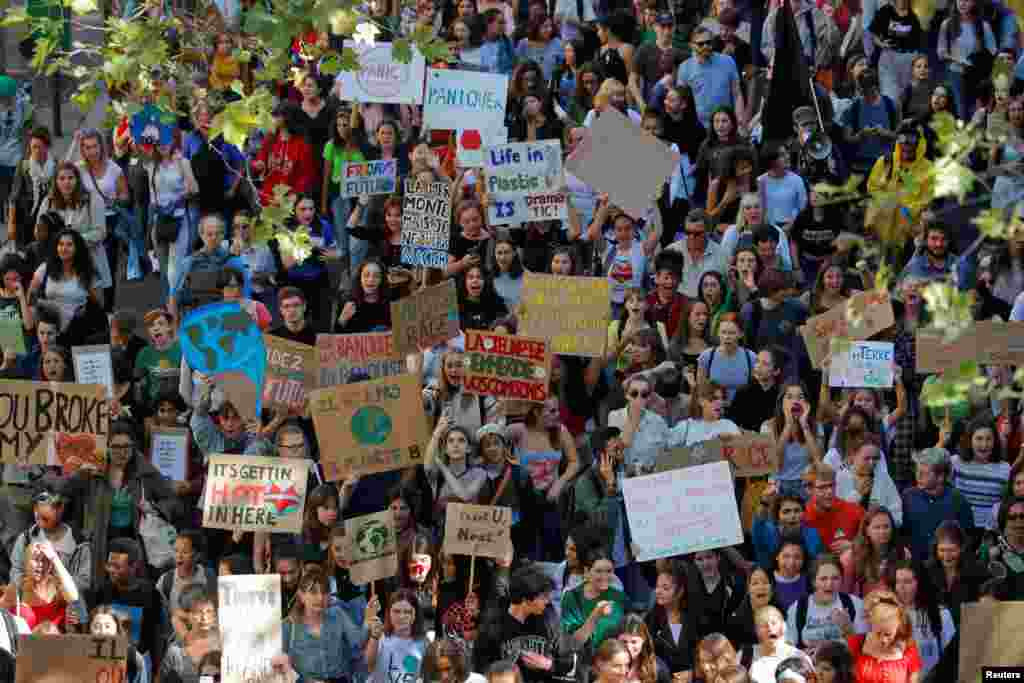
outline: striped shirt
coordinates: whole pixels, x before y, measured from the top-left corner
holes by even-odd
[[[993,505],[1000,500],[1005,489],[1011,467],[1007,462],[989,463],[967,462],[955,455],[952,459],[953,471],[953,485],[957,488],[970,504],[972,508],[976,529],[991,529],[994,525],[992,514]]]

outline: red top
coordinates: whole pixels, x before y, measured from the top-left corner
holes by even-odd
[[[265,164],[264,181],[260,197],[263,206],[269,205],[274,193],[274,187],[280,184],[287,185],[294,194],[305,194],[312,191],[316,175],[316,170],[313,160],[313,150],[304,138],[297,135],[291,136],[288,141],[282,140],[279,134],[273,133],[266,138],[256,158]]]
[[[848,540],[852,542],[859,530],[864,513],[863,508],[855,503],[849,502],[836,497],[833,502],[831,510],[826,512],[818,509],[816,503],[818,498],[814,497],[806,507],[803,517],[804,523],[818,531],[826,549],[830,548],[836,539]]]
[[[908,642],[900,659],[890,660],[881,660],[861,652],[866,635],[855,635],[848,638],[847,643],[854,660],[854,683],[908,683],[912,674],[921,671],[922,665],[916,645],[912,639]]]

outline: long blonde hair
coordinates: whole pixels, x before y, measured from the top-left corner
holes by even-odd
[[[593,98],[593,108],[600,111],[605,109],[609,105],[611,96],[618,91],[625,93],[626,87],[622,82],[614,78],[609,78],[603,81],[598,91]]]

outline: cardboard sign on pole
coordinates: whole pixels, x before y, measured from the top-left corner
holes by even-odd
[[[446,507],[446,518],[443,550],[445,554],[469,555],[499,559],[508,557],[512,550],[511,534],[512,512],[509,507],[448,503]]]
[[[203,496],[203,528],[283,533],[299,533],[302,529],[307,480],[311,461],[304,458],[222,455],[210,455],[206,484]]]
[[[637,560],[642,562],[741,544],[743,535],[735,494],[733,479],[727,463],[717,462],[638,477],[623,479],[622,488],[633,543],[638,549]]]
[[[523,336],[548,339],[552,353],[590,357],[603,355],[607,339],[608,322],[610,315],[609,282],[607,278],[548,275],[526,272],[523,277],[519,331]]]
[[[319,373],[318,388],[337,386],[355,382],[399,375],[407,371],[406,360],[393,349],[393,336],[391,332],[378,332],[358,334],[318,334],[316,341]]]
[[[0,382],[0,460],[5,463],[44,464],[64,467],[65,474],[69,474],[86,462],[103,470],[106,466],[106,442],[109,422],[107,388],[101,385],[53,382],[36,382],[5,380]]]
[[[315,347],[270,335],[264,335],[264,344],[266,351],[266,376],[263,393],[263,405],[303,410],[307,393],[316,387],[317,374],[316,369],[317,363]]]
[[[321,446],[321,464],[328,481],[335,481],[355,474],[359,475],[401,469],[421,463],[429,435],[418,377],[405,375],[316,390],[310,396],[310,409]]]
[[[15,674],[15,683],[127,683],[128,639],[89,635],[24,635],[19,637]],[[18,637],[15,633],[8,637]]]
[[[889,295],[872,291],[860,293],[841,304],[820,315],[810,318],[800,330],[814,368],[821,368],[823,361],[831,355],[831,342],[834,337],[845,337],[853,341],[864,340],[892,326],[895,322],[894,313]],[[853,318],[848,320],[847,309],[853,311]]]
[[[397,542],[395,534],[393,511],[388,510],[381,512],[348,519],[345,522],[345,534],[349,542],[349,569],[352,582],[358,585],[365,585],[371,582],[392,577],[397,574],[398,567]]]
[[[220,665],[221,683],[248,683],[252,681],[271,683],[284,683],[286,673],[274,669],[271,660],[283,651],[281,617],[282,609],[281,576],[276,574],[223,576],[217,580],[218,602],[218,623],[222,640],[222,655]]]
[[[550,372],[551,356],[546,340],[470,330],[466,332],[464,383],[463,387],[466,392],[503,398],[543,403],[547,399]]]
[[[459,313],[456,286],[453,279],[448,279],[441,284],[414,292],[412,295],[391,303],[393,344],[396,352],[402,354],[410,354],[419,352],[421,348],[429,348],[459,336]]]

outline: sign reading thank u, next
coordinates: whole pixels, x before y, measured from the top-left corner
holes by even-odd
[[[480,73],[468,71],[443,69],[428,69],[427,74],[423,113],[424,125],[433,129],[444,130],[456,127],[483,130],[491,130],[503,124],[508,86],[508,77],[502,74]]]

